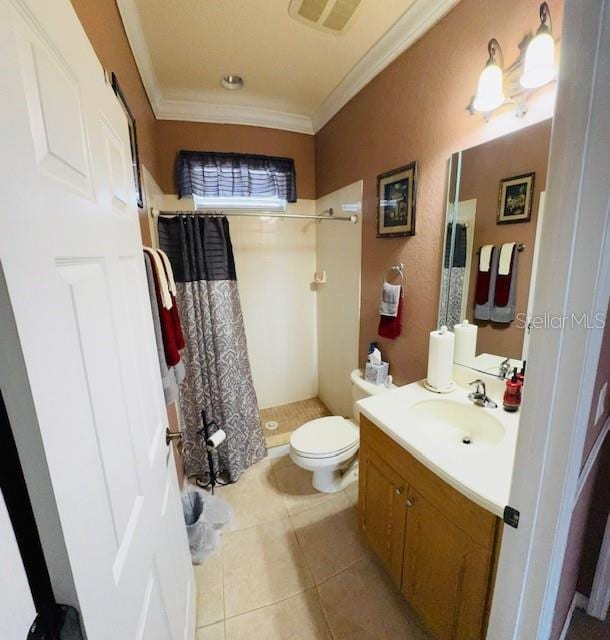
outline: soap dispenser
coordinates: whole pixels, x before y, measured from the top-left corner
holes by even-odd
[[[506,387],[503,400],[503,409],[509,412],[517,412],[521,403],[521,393],[522,385],[517,368],[515,367],[511,378],[506,381]]]

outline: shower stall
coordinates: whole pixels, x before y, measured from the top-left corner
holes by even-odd
[[[354,224],[303,218],[289,219],[267,216],[230,218],[231,233],[252,373],[267,445],[271,447],[288,443],[292,432],[307,421],[330,414],[347,416],[351,414],[351,392],[349,374],[358,364],[362,222],[361,217],[362,182],[357,182],[317,200],[300,200],[288,208],[287,213],[322,215],[331,208],[336,217],[358,217]]]

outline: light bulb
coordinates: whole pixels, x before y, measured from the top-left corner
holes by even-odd
[[[521,75],[520,82],[523,87],[529,89],[540,87],[554,79],[556,74],[555,61],[555,44],[552,35],[547,31],[542,31],[535,36],[528,45],[525,57],[523,74]]]
[[[503,73],[501,68],[495,63],[488,63],[480,75],[476,96],[473,102],[474,109],[481,112],[491,112],[502,104],[505,99],[503,87]]]

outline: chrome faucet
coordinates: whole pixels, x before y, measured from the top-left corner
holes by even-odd
[[[505,379],[510,372],[511,370],[511,364],[510,357],[508,357],[504,360],[503,360],[499,366],[499,374],[502,379]]]
[[[475,390],[469,394],[468,398],[477,406],[492,408],[497,408],[498,405],[492,399],[487,396],[485,383],[481,379],[477,379],[469,383],[470,386],[476,385]]]

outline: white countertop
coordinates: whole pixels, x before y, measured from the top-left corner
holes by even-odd
[[[433,472],[461,493],[484,508],[501,517],[508,501],[513,469],[520,414],[507,412],[502,409],[504,382],[456,364],[454,371],[455,390],[447,394],[436,394],[427,390],[421,381],[361,400],[357,404],[361,412],[397,443]],[[476,411],[488,412],[501,423],[506,432],[499,442],[492,444],[474,442],[470,445],[459,445],[426,435],[422,428],[414,429],[409,413],[409,408],[419,401],[433,399],[444,399],[473,406],[467,395],[472,390],[467,383],[477,378],[483,379],[486,383],[488,396],[499,404],[497,409],[475,407]]]

